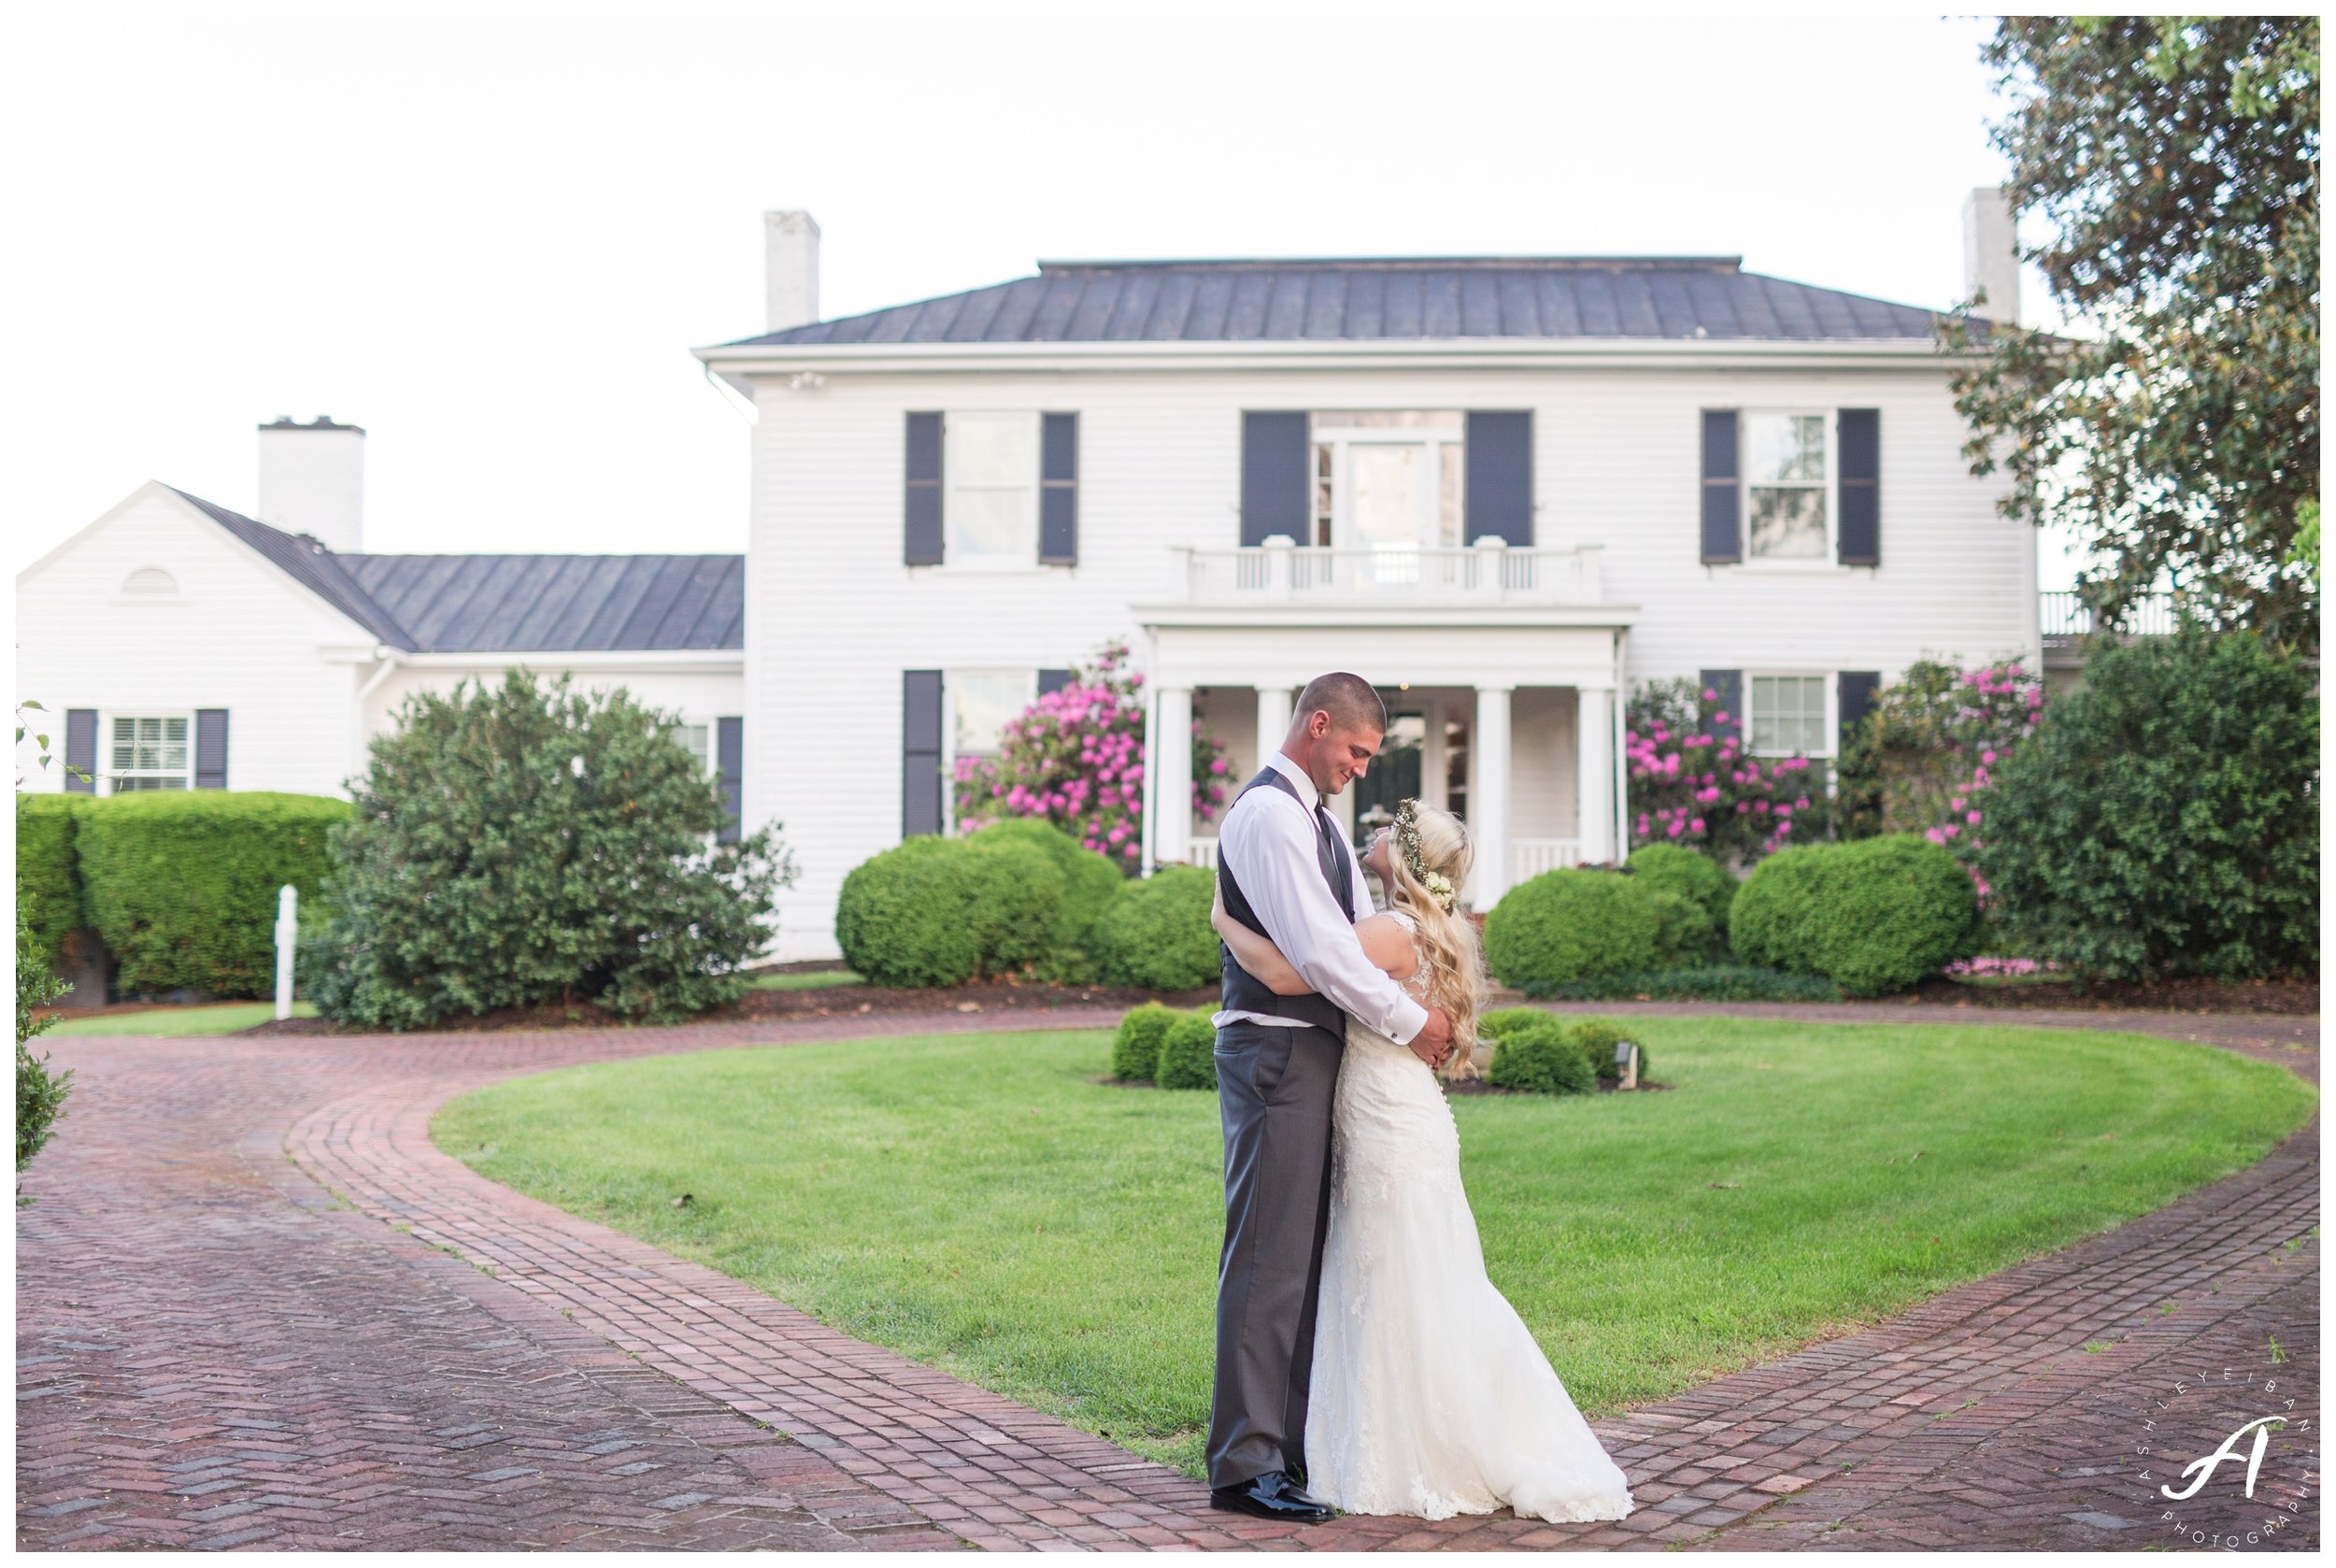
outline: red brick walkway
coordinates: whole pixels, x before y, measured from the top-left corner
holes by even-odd
[[[612,1033],[387,1039],[64,1040],[54,1049],[79,1073],[71,1119],[25,1183],[39,1204],[19,1214],[19,1544],[28,1547],[2126,1547],[2173,1543],[2163,1510],[2207,1532],[2258,1517],[2317,1446],[2316,1122],[2258,1167],[2144,1219],[1931,1301],[1901,1319],[1597,1424],[1642,1505],[1619,1524],[1551,1526],[1503,1517],[1440,1522],[1356,1518],[1295,1534],[1208,1510],[1199,1486],[1086,1433],[838,1333],[732,1280],[490,1184],[428,1144],[427,1117],[443,1100],[497,1077],[585,1061],[756,1042],[1104,1023],[1106,1018],[1061,1011]],[[2221,1483],[2184,1505],[2153,1501],[2132,1451],[2144,1418],[2187,1460],[2250,1416],[2269,1376],[2314,1430],[2273,1440],[2253,1504]],[[1888,1006],[1887,1019],[2216,1031],[2221,1044],[2317,1071],[2293,1020],[2011,1015]],[[2275,1544],[2317,1545],[2315,1494]],[[1848,1021],[1844,1008],[1712,1009]]]

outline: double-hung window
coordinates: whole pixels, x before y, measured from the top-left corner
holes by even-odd
[[[108,716],[108,740],[106,773],[109,793],[191,789],[193,763],[190,716],[185,714]]]
[[[1819,410],[1746,410],[1742,419],[1747,550],[1751,560],[1824,560],[1832,556],[1832,448],[1830,414]]]
[[[1822,675],[1748,675],[1750,696],[1748,749],[1759,756],[1828,756],[1833,751],[1828,708],[1830,681]]]
[[[709,724],[685,724],[675,727],[674,736],[691,755],[702,773],[711,774],[714,770]]]
[[[950,670],[945,674],[944,687],[952,714],[952,756],[962,757],[988,755],[998,750],[1004,725],[1025,713],[1037,699],[1037,672],[1033,669],[1017,670]]]
[[[1035,412],[981,410],[950,412],[946,419],[946,559],[953,565],[1029,566],[1036,561],[1038,549],[1040,416]]]

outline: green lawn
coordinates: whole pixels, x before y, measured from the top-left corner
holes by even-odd
[[[864,983],[861,976],[848,970],[833,971],[798,971],[763,974],[753,976],[751,983],[754,989],[788,991],[819,989]]]
[[[191,1036],[227,1033],[274,1019],[273,1002],[248,1002],[171,1007],[78,1018],[67,1016],[44,1033],[44,1037],[80,1036]],[[293,1003],[294,1017],[316,1017],[316,1007],[306,1002]]]
[[[2066,1246],[2252,1163],[2311,1115],[2315,1094],[2285,1069],[2213,1049],[2132,1034],[1987,1026],[1840,1026],[1731,1019],[1634,1019],[1668,1090],[1619,1097],[1457,1099],[1466,1176],[1492,1276],[1531,1325],[1587,1414],[1639,1404],[1901,1311],[1925,1296]],[[1216,1096],[1107,1086],[1107,1036],[1093,1032],[872,1041],[725,1050],[598,1064],[503,1082],[449,1104],[433,1122],[437,1144],[496,1180],[742,1278],[843,1330],[1043,1408],[1196,1475],[1208,1403],[1214,1276],[1222,1221]]]

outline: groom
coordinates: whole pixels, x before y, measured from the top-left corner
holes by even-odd
[[[1384,737],[1388,717],[1375,688],[1355,675],[1333,672],[1308,683],[1280,749],[1239,795],[1220,825],[1217,873],[1223,904],[1231,918],[1271,939],[1313,991],[1302,995],[1276,996],[1222,948],[1222,1008],[1214,1018],[1225,1160],[1226,1227],[1220,1267],[1213,1405],[1206,1455],[1213,1506],[1291,1523],[1324,1522],[1332,1512],[1301,1489],[1314,1328],[1330,1203],[1332,1102],[1349,1013],[1435,1064],[1450,1050],[1451,1025],[1442,1009],[1424,1007],[1366,957],[1353,924],[1372,910],[1367,887],[1337,824],[1322,803],[1365,774]]]

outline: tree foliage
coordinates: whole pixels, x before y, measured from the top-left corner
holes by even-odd
[[[34,923],[32,907],[21,898],[18,907],[16,992],[16,1170],[21,1174],[51,1135],[71,1089],[72,1070],[52,1071],[48,1054],[35,1056],[27,1044],[54,1019],[41,1011],[70,989],[54,976]],[[20,1205],[29,1201],[19,1195]]]
[[[748,982],[741,970],[762,951],[775,890],[792,881],[792,865],[768,826],[728,845],[713,842],[725,812],[715,783],[673,734],[674,717],[639,705],[624,691],[576,694],[564,675],[546,686],[516,669],[497,687],[466,681],[449,693],[408,697],[393,730],[374,739],[351,819],[333,829],[326,898],[335,918],[303,944],[310,993],[324,1016],[376,1028],[407,1029],[507,1007],[592,1001],[626,1017],[663,1022],[735,998]]]
[[[2083,340],[1949,323],[1949,349],[1985,351],[1955,371],[1952,389],[1974,433],[1964,449],[1974,473],[2008,472],[2005,516],[2074,527],[2099,553],[2077,587],[2107,625],[2166,580],[2209,627],[2248,627],[2308,651],[2318,646],[2317,587],[2290,549],[2318,486],[2318,21],[2315,17],[2005,17],[1982,52],[2017,105],[1993,134],[2010,164],[2014,210],[2042,219],[2051,236],[2021,252],[2042,269],[2055,295],[2100,335]]]

